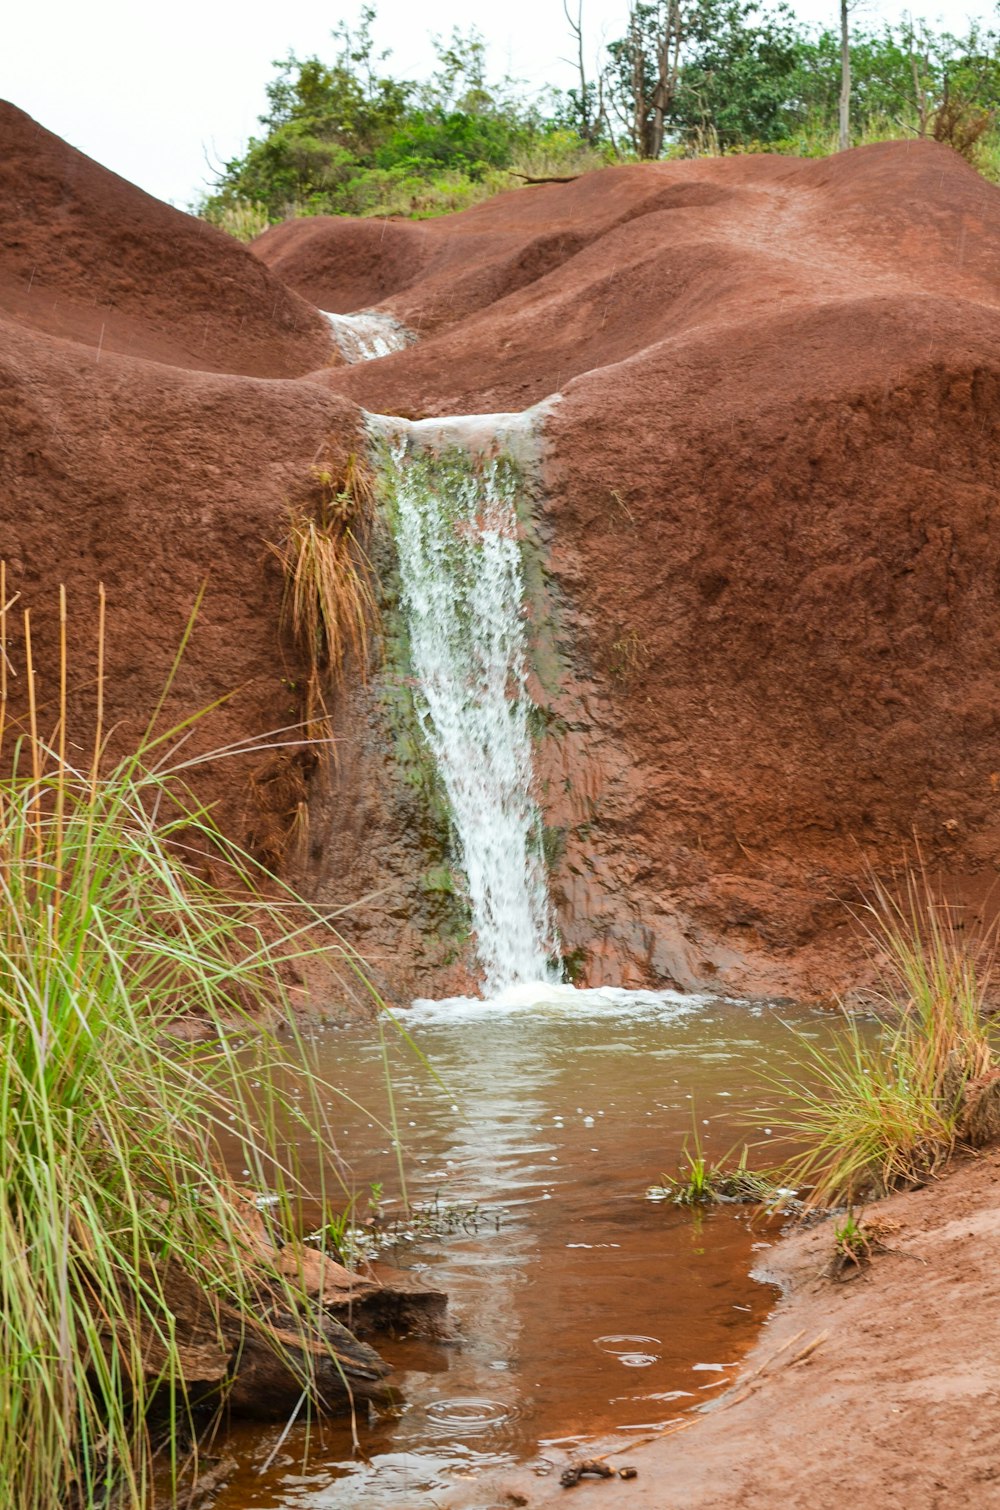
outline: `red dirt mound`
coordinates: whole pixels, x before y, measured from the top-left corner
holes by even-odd
[[[233,242],[140,194],[7,108],[9,215],[0,242],[0,308],[8,311],[2,402],[5,547],[15,582],[45,620],[61,577],[84,606],[103,576],[119,616],[111,656],[115,714],[133,722],[147,712],[204,573],[211,587],[177,705],[242,689],[219,717],[222,738],[241,738],[290,720],[298,671],[277,633],[281,585],[264,543],[280,534],[288,500],[312,497],[314,462],[358,446],[357,402],[374,411],[419,414],[521,408],[562,390],[544,425],[545,487],[537,509],[546,583],[534,610],[540,643],[556,673],[537,694],[549,711],[538,781],[557,856],[552,886],[566,943],[589,979],[821,992],[859,975],[841,904],[865,872],[898,861],[913,833],[970,898],[982,897],[1000,867],[998,705],[988,669],[1000,653],[994,601],[1000,554],[993,496],[1000,463],[1000,288],[995,277],[1000,195],[942,146],[894,143],[812,163],[768,157],[636,166],[501,196],[460,215],[420,225],[317,221],[276,228],[257,244],[270,269]],[[342,745],[330,788],[314,792],[312,885],[330,903],[377,891],[357,930],[400,994],[460,983],[467,953],[450,976],[437,968],[453,946],[437,934],[419,795],[399,774],[377,677],[374,693],[355,687],[340,706]],[[379,303],[424,337],[401,353],[351,368],[322,366],[330,345],[320,317],[279,281],[284,276],[334,310]],[[260,834],[263,776],[212,787],[241,831]],[[305,771],[265,779],[301,800]],[[43,684],[52,685],[51,640],[40,627]],[[265,383],[240,373],[279,375],[310,366],[309,378]]]
[[[57,589],[67,584],[71,635],[71,738],[84,750],[92,728],[98,583],[104,582],[108,595],[107,721],[122,741],[140,735],[156,704],[201,588],[206,595],[165,716],[183,718],[224,699],[184,748],[184,757],[250,740],[297,722],[302,668],[279,628],[283,583],[267,544],[281,539],[290,503],[314,501],[313,460],[330,464],[358,444],[355,411],[311,382],[275,381],[194,372],[110,354],[96,367],[92,350],[0,321],[0,495],[8,590],[21,596],[12,614],[15,665],[20,663],[20,613],[31,608],[42,727],[54,727],[57,702]],[[199,770],[196,785],[233,835],[273,858],[304,789],[302,755],[261,752]]]
[[[157,201],[81,154],[10,104],[0,101],[0,200],[5,208],[0,229],[0,312],[37,329],[97,348],[150,358],[188,368],[290,377],[333,360],[329,329],[315,310],[265,269],[243,246],[205,223]]]
[[[844,907],[866,870],[899,862],[914,835],[964,892],[980,898],[1000,868],[996,739],[1000,712],[988,669],[1000,653],[994,598],[1000,551],[993,499],[1000,460],[1000,289],[995,276],[1000,194],[944,147],[918,141],[863,149],[826,162],[736,158],[615,170],[566,186],[521,190],[438,225],[439,259],[451,233],[457,262],[488,226],[582,235],[587,243],[558,266],[386,360],[328,374],[326,381],[372,410],[418,414],[521,408],[563,390],[544,427],[547,461],[541,525],[558,616],[562,693],[545,695],[562,736],[541,747],[546,816],[562,837],[554,890],[565,937],[593,981],[725,983],[732,988],[825,992],[858,976],[856,949],[843,933]],[[404,322],[425,306],[417,282],[386,303]]]
[[[18,665],[21,609],[31,608],[42,728],[53,726],[57,673],[57,589],[68,585],[71,635],[71,737],[85,749],[92,721],[98,583],[108,593],[107,717],[122,741],[141,732],[159,697],[201,587],[206,597],[166,715],[184,717],[224,699],[185,748],[185,755],[255,739],[297,721],[302,669],[279,627],[283,584],[267,543],[281,540],[289,505],[315,501],[314,463],[332,466],[360,444],[355,407],[311,382],[274,379],[315,366],[330,354],[330,331],[320,315],[229,237],[148,197],[71,149],[11,106],[0,106],[0,176],[6,205],[0,245],[0,546],[14,595],[12,661]],[[232,833],[272,860],[282,847],[313,761],[306,752],[259,751],[198,772],[198,787]]]
[[[415,223],[322,217],[294,220],[268,231],[253,244],[253,251],[290,285],[329,310],[345,312],[379,304],[413,330],[422,334],[450,326],[557,269],[591,241],[654,210],[712,203],[725,194],[710,183],[678,183],[651,176],[647,167],[623,167],[585,176],[568,185],[537,186],[505,193],[456,215]],[[760,158],[757,171],[766,175],[782,171],[780,158]]]
[[[560,261],[495,290],[491,301],[469,308],[454,294],[449,322],[437,322],[433,337],[377,366],[338,371],[333,380],[369,408],[442,413],[524,407],[563,388],[575,377],[636,355],[686,331],[711,330],[724,350],[727,328],[740,328],[759,316],[881,293],[941,294],[993,305],[1000,299],[989,227],[996,219],[996,191],[944,147],[925,143],[895,143],[851,153],[849,164],[757,157],[612,169],[566,185],[524,189],[439,222],[437,262],[453,269],[456,284],[474,249],[486,254],[466,275],[488,281],[497,275],[496,241],[504,241],[504,268],[520,265],[540,240],[563,246]],[[446,277],[432,266],[427,277],[385,301],[385,308],[416,330]],[[529,203],[514,219],[517,231],[500,231],[504,210],[523,196]]]
[[[427,250],[426,226],[411,222],[318,216],[288,220],[269,229],[252,243],[252,251],[275,274],[319,308],[338,313],[349,313],[373,306],[420,278]]]

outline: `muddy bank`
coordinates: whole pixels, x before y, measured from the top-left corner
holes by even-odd
[[[886,1223],[888,1249],[854,1279],[837,1282],[824,1274],[834,1246],[830,1222],[782,1240],[762,1268],[761,1277],[780,1283],[785,1292],[734,1386],[702,1413],[684,1418],[681,1430],[639,1443],[607,1444],[610,1464],[635,1464],[639,1476],[629,1483],[584,1480],[572,1493],[572,1505],[643,1510],[840,1510],[844,1504],[875,1503],[896,1510],[945,1510],[1000,1505],[1000,1470],[996,1445],[1000,1416],[1000,1278],[995,1259],[1000,1232],[1000,1151],[958,1163],[925,1189],[898,1195],[869,1209]],[[518,1505],[540,1510],[571,1503],[556,1479],[521,1473],[496,1481],[480,1499],[455,1498],[454,1510]]]

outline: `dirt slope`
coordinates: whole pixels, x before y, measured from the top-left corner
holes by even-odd
[[[563,851],[554,889],[565,936],[591,980],[725,982],[730,988],[823,993],[859,975],[842,907],[867,867],[897,863],[913,836],[978,906],[1000,869],[998,703],[990,669],[1000,654],[995,597],[1000,565],[995,489],[1000,461],[1000,194],[942,146],[889,143],[820,162],[746,158],[613,169],[568,185],[525,189],[428,226],[397,227],[420,253],[407,259],[393,240],[382,268],[375,227],[287,226],[272,235],[273,263],[294,280],[299,247],[315,291],[335,300],[341,239],[367,236],[370,297],[393,284],[381,305],[416,330],[427,316],[433,332],[399,354],[319,378],[372,410],[416,415],[521,408],[562,392],[544,427],[547,462],[539,513],[561,662],[559,688],[538,692],[553,714],[540,756],[546,815]],[[559,259],[526,278],[523,259],[543,242]],[[447,313],[440,293],[450,277],[454,300]]]
[[[0,232],[0,547],[12,596],[12,660],[19,664],[21,610],[31,608],[42,728],[55,725],[58,586],[67,584],[70,616],[71,739],[84,750],[92,734],[98,583],[108,594],[106,720],[120,742],[140,733],[155,706],[200,590],[205,599],[166,714],[184,717],[223,699],[184,750],[185,755],[255,739],[296,721],[302,669],[279,624],[283,584],[267,543],[281,540],[290,504],[315,502],[314,463],[333,464],[360,444],[355,406],[311,382],[286,378],[326,360],[331,348],[327,322],[232,239],[150,198],[82,156],[11,106],[0,106],[0,176],[6,210]],[[197,788],[236,837],[274,859],[304,792],[311,755],[261,751],[198,771]],[[24,699],[24,676],[12,685],[16,711]]]
[[[92,718],[98,582],[107,587],[109,624],[107,713],[123,739],[140,733],[155,705],[202,586],[206,597],[167,712],[181,718],[226,697],[185,753],[251,739],[295,721],[301,668],[279,628],[282,581],[265,543],[280,539],[290,501],[309,501],[315,488],[310,463],[355,443],[355,417],[347,405],[310,383],[202,374],[111,355],[95,369],[92,352],[77,344],[0,323],[0,529],[10,588],[31,611],[43,724],[55,723],[57,589],[67,583],[71,627],[72,733],[85,747]],[[252,783],[272,769],[276,757],[261,754],[200,773],[199,787],[237,837],[252,841],[263,832]]]
[[[591,175],[565,186],[540,186],[505,193],[458,214],[416,223],[322,217],[288,222],[269,230],[254,242],[253,250],[273,271],[322,307],[341,312],[382,304],[420,335],[452,325],[556,269],[596,238],[657,208],[714,198],[714,189],[663,182],[645,167],[625,167]]]
[[[0,200],[5,208],[0,227],[0,312],[37,329],[107,352],[144,356],[186,368],[291,377],[333,359],[328,328],[316,311],[266,270],[244,247],[205,223],[156,200],[78,152],[9,103],[0,101]]]

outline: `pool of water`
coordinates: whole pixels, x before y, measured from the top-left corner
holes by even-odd
[[[779,1095],[762,1077],[781,1078],[799,1056],[787,1011],[696,997],[564,992],[553,1002],[429,1004],[406,1015],[407,1029],[446,1087],[438,1086],[406,1043],[391,1041],[392,1081],[413,1204],[437,1206],[446,1229],[389,1255],[447,1291],[461,1340],[450,1346],[412,1340],[383,1343],[380,1350],[396,1368],[403,1406],[398,1418],[358,1423],[367,1464],[356,1459],[347,1423],[312,1427],[308,1464],[303,1468],[304,1428],[238,1429],[227,1446],[239,1456],[240,1471],[217,1501],[218,1508],[432,1510],[437,1503],[476,1505],[475,1479],[487,1469],[528,1462],[543,1473],[588,1439],[653,1431],[727,1385],[773,1301],[773,1292],[749,1277],[776,1233],[744,1207],[728,1206],[693,1212],[646,1197],[662,1174],[674,1174],[696,1136],[710,1160],[751,1143],[751,1165],[766,1167],[779,1156],[765,1110]],[[383,1064],[377,1033],[355,1027],[320,1031],[315,1049],[326,1076],[384,1118]],[[382,1182],[384,1215],[402,1214],[394,1150],[372,1115],[338,1112],[337,1134],[361,1181],[359,1210],[367,1203],[367,1182]],[[797,1011],[796,1032],[828,1038],[830,1019]]]

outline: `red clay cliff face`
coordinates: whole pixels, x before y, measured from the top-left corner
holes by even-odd
[[[278,631],[281,585],[267,552],[290,502],[309,500],[314,462],[358,448],[362,409],[413,416],[525,408],[559,393],[542,426],[543,462],[532,555],[545,569],[531,606],[538,638],[537,698],[550,715],[538,752],[539,793],[554,839],[553,894],[567,946],[587,980],[724,985],[727,989],[824,994],[861,974],[840,899],[853,896],[867,864],[889,868],[914,837],[971,900],[982,901],[1000,865],[998,720],[1000,380],[1000,195],[942,146],[893,142],[813,163],[767,157],[621,167],[565,184],[523,189],[427,224],[301,220],[271,230],[249,251],[118,181],[8,106],[0,116],[9,218],[0,239],[2,545],[14,582],[44,617],[60,579],[87,606],[101,577],[111,589],[113,711],[133,723],[148,710],[203,576],[209,592],[176,702],[199,705],[238,687],[212,736],[242,739],[290,721],[299,669]],[[431,854],[418,793],[402,777],[377,687],[352,689],[338,706],[339,762],[314,789],[307,879],[325,903],[378,892],[351,924],[395,995],[453,989],[471,981],[468,949],[451,964],[424,881]],[[420,338],[403,352],[351,368],[335,364],[318,306],[341,312],[378,305]],[[258,789],[248,772],[210,787],[230,821],[253,835]]]
[[[0,228],[0,315],[101,352],[133,355],[191,369],[274,377],[296,376],[333,359],[328,327],[314,307],[271,275],[243,246],[206,223],[156,200],[74,150],[14,106],[0,100],[0,200],[5,208]]]
[[[159,697],[201,588],[205,598],[165,716],[181,718],[224,699],[184,748],[184,755],[253,740],[296,721],[301,668],[279,629],[282,580],[267,543],[281,539],[289,504],[310,501],[316,489],[312,463],[330,462],[359,444],[355,407],[315,383],[286,377],[329,354],[330,336],[317,312],[277,282],[238,244],[132,188],[60,142],[10,106],[0,106],[0,169],[8,209],[0,235],[0,555],[6,560],[15,664],[19,664],[20,610],[31,608],[41,725],[50,729],[56,720],[58,586],[66,583],[70,613],[71,741],[86,750],[93,716],[98,584],[104,582],[108,600],[106,720],[121,742],[141,734]],[[280,846],[283,819],[263,790],[283,778],[283,804],[305,779],[309,756],[258,752],[197,771],[199,791],[232,834],[266,856]],[[81,317],[88,301],[107,323],[103,344]],[[208,304],[208,351],[196,352]]]
[[[416,415],[525,407],[562,390],[544,426],[545,468],[539,515],[561,669],[538,694],[555,716],[539,759],[545,815],[564,840],[553,888],[568,949],[578,951],[588,979],[820,993],[858,978],[860,967],[843,908],[866,871],[898,863],[916,836],[928,857],[978,904],[1000,864],[997,662],[1000,561],[996,483],[1000,461],[1000,195],[946,149],[923,142],[868,148],[820,163],[758,158],[619,168],[566,185],[528,189],[412,231],[414,277],[395,243],[390,254],[395,288],[380,306],[419,330],[433,305],[434,333],[386,360],[332,373],[324,381],[372,409]],[[562,260],[525,283],[513,236],[523,250],[562,241]],[[338,231],[330,224],[297,232],[305,248],[336,247]],[[296,228],[290,226],[274,264],[293,274]],[[331,253],[323,297],[336,304],[336,256]],[[438,296],[447,272],[455,295],[450,321]],[[477,299],[488,273],[493,302]]]

